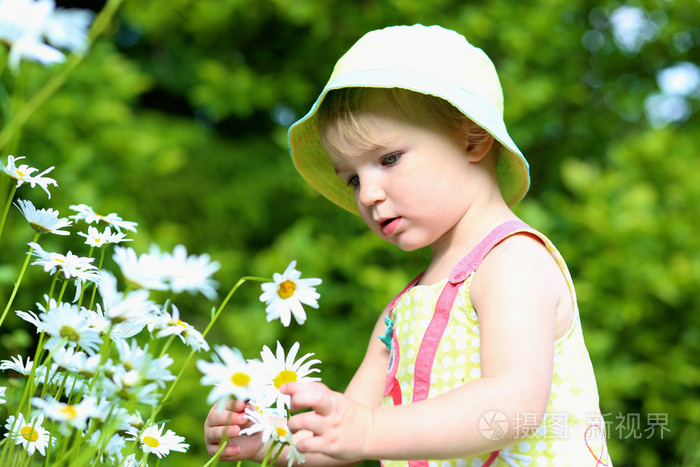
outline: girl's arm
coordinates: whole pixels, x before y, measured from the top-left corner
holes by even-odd
[[[357,401],[331,391],[320,383],[292,383],[283,387],[284,392],[292,395],[292,410],[311,408],[312,412],[301,413],[291,418],[289,424],[291,430],[306,430],[314,435],[299,442],[298,447],[302,451],[323,453],[339,459],[446,459],[486,453],[512,444],[514,440],[539,426],[546,408],[551,387],[555,314],[566,285],[556,263],[540,242],[528,236],[518,235],[505,240],[490,253],[481,265],[471,284],[470,296],[479,316],[481,339],[481,378],[433,399],[394,407],[379,407]],[[495,441],[479,431],[480,418],[492,410],[506,414],[510,428],[505,437]]]

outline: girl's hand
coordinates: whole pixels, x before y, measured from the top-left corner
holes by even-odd
[[[340,393],[332,391],[322,383],[314,382],[296,382],[285,384],[280,388],[281,392],[291,396],[291,410],[311,409],[311,412],[304,412],[293,416],[289,419],[288,426],[292,432],[306,431],[307,436],[297,441],[296,446],[301,453],[321,453],[340,460],[359,460],[364,458],[365,441],[372,435],[368,432],[372,425],[373,413],[371,409],[356,402]]]
[[[245,413],[246,403],[240,400],[228,400],[217,404],[211,408],[204,425],[204,431],[206,447],[210,456],[214,456],[219,449],[222,437],[227,444],[220,456],[220,461],[235,461],[255,458],[262,446],[261,435],[246,436],[238,436],[241,430],[251,424]]]

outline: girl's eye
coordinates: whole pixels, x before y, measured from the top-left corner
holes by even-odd
[[[360,183],[359,178],[356,174],[348,179],[347,184],[349,186],[357,187]]]
[[[383,165],[391,166],[396,164],[400,158],[402,156],[398,153],[393,153],[383,157],[381,161]]]

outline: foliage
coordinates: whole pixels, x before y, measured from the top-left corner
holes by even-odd
[[[700,274],[697,233],[698,108],[697,90],[685,100],[690,109],[684,117],[668,124],[650,123],[645,105],[649,96],[660,91],[656,73],[679,62],[698,63],[700,13],[694,0],[638,0],[632,3],[548,0],[529,2],[436,0],[432,1],[194,0],[151,0],[124,4],[108,40],[99,40],[62,89],[29,122],[23,137],[4,152],[31,156],[37,167],[59,166],[55,174],[70,191],[55,194],[57,206],[78,200],[127,215],[143,228],[133,247],[141,250],[155,240],[166,249],[180,242],[196,253],[207,252],[223,264],[216,278],[225,285],[251,270],[279,270],[293,257],[308,275],[323,278],[319,314],[301,330],[267,326],[244,289],[210,335],[210,341],[236,345],[246,354],[254,351],[257,339],[301,340],[323,360],[324,382],[341,391],[361,358],[377,313],[424,264],[428,253],[404,254],[372,237],[359,221],[319,197],[297,176],[286,152],[286,127],[306,111],[325,82],[336,59],[366,31],[392,24],[437,23],[460,31],[492,57],[502,78],[509,131],[530,162],[533,187],[518,211],[524,219],[550,236],[564,253],[577,285],[584,331],[597,374],[603,412],[609,414],[610,451],[616,466],[697,465],[700,461],[700,405],[697,400],[700,375],[694,362],[698,351],[698,299],[694,289]],[[191,445],[187,463],[202,465],[207,456],[201,444],[206,395],[194,375],[185,381],[188,397],[165,410]],[[652,34],[632,47],[620,42],[610,18],[623,5],[644,10]],[[6,237],[0,255],[0,297],[8,295],[21,263],[26,238]],[[642,431],[650,414],[667,413],[669,431],[649,438],[627,430],[629,415],[640,414]],[[30,344],[16,319],[13,332],[2,334],[2,349],[13,355]],[[194,299],[180,310],[195,327],[207,321],[209,309]],[[51,71],[35,66],[25,86],[29,93]],[[17,296],[16,309],[31,308],[34,299]],[[13,78],[5,72],[2,82],[9,88]]]

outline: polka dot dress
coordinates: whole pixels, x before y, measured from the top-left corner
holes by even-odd
[[[566,334],[555,342],[554,369],[550,398],[543,422],[535,432],[523,437],[511,445],[499,451],[462,459],[427,461],[429,467],[546,466],[612,466],[607,452],[605,427],[598,404],[598,394],[592,366],[583,338],[577,307],[573,325]],[[433,316],[438,298],[447,282],[446,280],[430,286],[413,286],[400,296],[391,313],[394,334],[391,360],[385,393],[384,406],[410,403],[413,399],[416,362],[423,337]],[[432,398],[468,383],[481,377],[479,319],[469,299],[469,288],[473,274],[470,273],[460,285],[443,334],[438,343],[430,376],[428,398]],[[484,424],[483,435],[497,440],[499,425],[507,430],[512,423],[495,412],[485,414],[479,422]],[[575,303],[575,295],[572,282],[564,262],[556,249],[546,237],[528,228],[510,233],[526,230],[539,236],[557,261],[566,277]],[[387,467],[415,465],[415,461],[387,461],[381,463]],[[536,414],[521,414],[516,422],[526,424],[528,415],[533,418]],[[390,394],[392,385],[398,385],[401,394]]]

